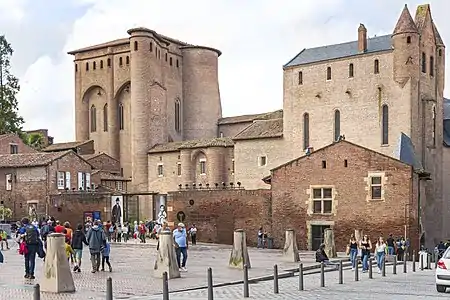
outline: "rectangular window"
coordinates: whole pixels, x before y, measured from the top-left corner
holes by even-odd
[[[430,58],[430,76],[434,76],[434,58],[432,55]]]
[[[10,154],[18,154],[18,145],[16,144],[10,144]]]
[[[163,164],[158,164],[157,169],[157,173],[159,177],[163,177],[164,175],[164,171]]]
[[[314,188],[313,191],[313,213],[318,214],[327,214],[332,213],[332,188]]]
[[[71,187],[71,179],[70,172],[65,172],[65,188],[69,189],[70,191]]]
[[[235,161],[236,160],[232,159],[232,166],[231,171],[233,175],[235,172]]]
[[[266,166],[267,162],[267,157],[265,156],[260,156],[258,160],[258,164],[261,168],[261,166]]]
[[[200,161],[200,175],[206,175],[206,160],[202,159]]]
[[[181,163],[177,163],[177,176],[181,176],[182,174]]]
[[[422,54],[422,62],[421,60],[422,64],[421,65],[422,73],[426,73],[426,55],[423,51]]]
[[[121,181],[117,181],[115,182],[116,188],[116,190],[120,190],[119,191],[123,190],[123,182]]]
[[[6,174],[6,189],[7,191],[11,191],[12,189],[12,174]]]
[[[372,176],[374,177],[370,177],[370,185],[371,199],[374,200],[381,200],[382,198],[382,177],[380,176]]]
[[[303,84],[303,74],[301,70],[298,74],[298,84],[301,85]]]
[[[78,172],[78,190],[84,190],[85,182],[85,177],[83,172]]]
[[[58,171],[57,174],[57,189],[59,190],[61,190],[65,189],[65,182],[66,184],[65,177],[65,172],[62,172]]]

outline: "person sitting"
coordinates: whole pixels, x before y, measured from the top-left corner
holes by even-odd
[[[325,244],[322,243],[316,253],[315,252],[316,262],[323,263],[324,263],[325,266],[332,266],[337,268],[338,266],[339,265],[330,262],[328,257],[326,253],[325,252]]]

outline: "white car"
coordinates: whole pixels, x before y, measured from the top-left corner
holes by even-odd
[[[450,289],[450,248],[448,248],[444,253],[442,257],[438,262],[436,270],[436,287],[437,291],[441,293],[445,293],[447,288]]]

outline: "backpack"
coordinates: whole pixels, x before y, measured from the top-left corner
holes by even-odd
[[[114,227],[111,225],[109,228],[109,232],[112,233],[114,232]]]
[[[26,227],[26,231],[25,240],[26,244],[31,245],[37,245],[38,243],[39,238],[38,237],[38,233],[36,229],[33,225],[29,225]]]

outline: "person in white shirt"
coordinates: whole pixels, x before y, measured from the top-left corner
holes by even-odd
[[[382,264],[383,264],[385,258],[386,248],[387,247],[382,237],[379,237],[379,238],[376,244],[375,250],[376,260],[377,258],[378,273],[380,273],[382,268]]]
[[[191,235],[192,245],[196,245],[196,241],[197,229],[195,224],[193,224],[189,231],[190,237]]]

